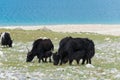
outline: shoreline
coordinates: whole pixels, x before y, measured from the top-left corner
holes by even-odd
[[[95,33],[103,34],[107,35],[105,34],[109,35],[120,36],[120,25],[116,24],[118,25],[113,24],[107,25],[109,24],[85,24],[77,25],[79,24],[75,25],[67,24],[65,25],[47,25],[33,26],[0,26],[0,29],[16,29],[31,30],[36,30],[40,29],[45,30],[45,29],[50,30],[56,32],[71,32],[69,33],[78,32],[88,32]]]

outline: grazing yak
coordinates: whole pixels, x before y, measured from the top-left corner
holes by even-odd
[[[47,62],[47,58],[49,57],[49,61],[51,62],[51,58],[52,52],[50,51],[54,50],[54,46],[51,40],[49,39],[38,39],[34,41],[33,46],[30,52],[28,52],[26,62],[31,62],[36,55],[39,60],[39,64],[42,59],[43,62]],[[44,59],[45,59],[45,60],[44,61]]]
[[[68,60],[70,65],[71,65],[73,60],[76,60],[78,65],[81,58],[83,60],[82,63],[83,64],[84,64],[86,59],[87,63],[91,64],[91,58],[94,56],[95,52],[94,45],[93,41],[87,38],[78,38],[66,37],[64,38],[60,41],[59,46],[58,53],[54,54],[53,57],[54,65],[58,65],[60,61],[60,65],[62,65],[62,63],[66,63]]]
[[[10,34],[8,32],[5,32],[1,33],[1,38],[0,36],[1,44],[2,46],[11,47],[12,47],[13,40],[11,40]]]

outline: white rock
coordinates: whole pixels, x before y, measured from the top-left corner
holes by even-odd
[[[100,54],[104,54],[106,53],[102,53]]]
[[[85,66],[88,68],[96,68],[91,64],[86,64]]]
[[[97,78],[93,77],[90,78],[90,79],[87,80],[97,80]]]
[[[59,38],[54,38],[56,40]]]
[[[116,53],[120,53],[120,51],[116,51]]]
[[[4,55],[2,51],[0,51],[0,56],[3,57],[4,57]]]
[[[119,71],[115,68],[112,68],[110,71],[110,73],[117,73]]]
[[[64,71],[64,68],[59,68],[56,70],[60,71]]]
[[[113,77],[116,79],[120,79],[120,74],[118,74]]]
[[[0,66],[4,64],[2,63],[0,63]]]
[[[47,37],[43,37],[43,39],[49,39]]]
[[[4,73],[0,73],[0,78],[5,78]]]
[[[19,80],[17,77],[13,76],[11,76],[11,79],[14,80]]]
[[[109,36],[108,38],[106,38],[103,40],[109,41],[110,40]]]
[[[102,72],[102,75],[106,76],[104,75],[108,74],[106,72]]]
[[[28,78],[32,77],[31,76],[27,71],[26,76]]]

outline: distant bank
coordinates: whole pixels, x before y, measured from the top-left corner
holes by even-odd
[[[120,36],[120,25],[110,25],[96,24],[91,24],[77,25],[71,25],[67,24],[69,25],[47,25],[33,26],[0,26],[0,29],[4,29],[2,28],[9,29],[16,29],[31,30],[36,30],[40,29],[45,30],[49,30],[57,32],[69,32],[73,33],[74,32],[79,32],[77,33],[82,32],[89,32],[102,34],[106,34],[111,35]]]

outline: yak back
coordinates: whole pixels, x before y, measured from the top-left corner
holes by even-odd
[[[33,46],[31,51],[32,53],[41,52],[49,51],[54,49],[54,47],[52,41],[49,39],[38,39],[34,41]]]
[[[85,42],[84,42],[83,38],[72,38],[72,39],[68,41],[66,46],[67,50],[71,51],[70,50],[76,51],[81,50],[85,50],[86,48]]]
[[[73,38],[71,37],[66,37],[64,38],[60,41],[59,46],[60,48],[64,46],[65,46],[66,43],[71,39]]]

